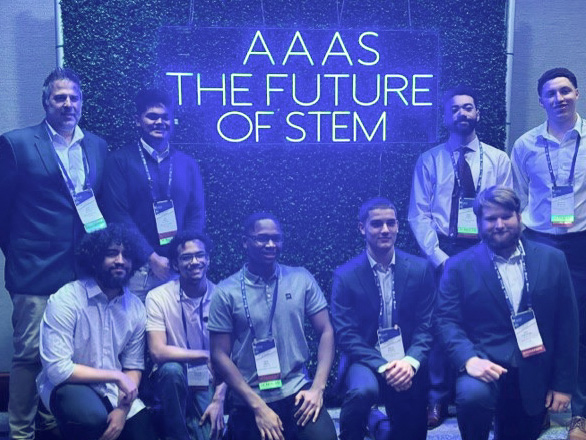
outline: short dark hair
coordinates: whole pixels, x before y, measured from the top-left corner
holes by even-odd
[[[503,185],[495,185],[485,189],[479,193],[474,202],[473,207],[474,214],[476,215],[478,221],[482,218],[483,208],[489,205],[498,205],[520,214],[520,199],[513,190]]]
[[[577,79],[573,72],[566,68],[558,67],[545,71],[538,80],[537,88],[539,97],[541,96],[542,90],[545,83],[555,78],[559,77],[563,77],[568,78],[575,88],[578,88]]]
[[[363,203],[360,208],[358,218],[361,223],[365,223],[368,217],[370,211],[376,209],[386,209],[384,208],[392,209],[397,216],[397,210],[394,204],[388,199],[384,197],[376,197],[368,200]]]
[[[446,109],[446,106],[449,100],[451,100],[454,96],[463,95],[472,97],[475,107],[478,107],[478,103],[477,94],[475,90],[471,87],[463,84],[460,84],[450,89],[449,89],[444,93],[442,102],[444,110]]]
[[[276,217],[272,214],[267,212],[255,212],[246,218],[243,224],[243,235],[247,236],[250,233],[254,231],[255,226],[258,221],[268,219],[274,221],[282,232],[282,229],[280,223]]]
[[[76,84],[80,90],[80,96],[82,92],[81,89],[81,81],[77,73],[73,70],[69,68],[58,67],[51,71],[44,81],[43,85],[42,96],[42,104],[44,109],[48,108],[47,107],[47,103],[51,94],[52,90],[52,86],[55,81],[62,80],[68,80]]]
[[[173,110],[173,101],[169,93],[162,89],[152,88],[147,89],[143,89],[139,91],[135,99],[135,102],[137,115],[140,115],[150,108],[150,107],[157,106],[161,104],[165,105],[168,109]]]
[[[132,263],[131,275],[146,262],[148,253],[146,243],[144,239],[134,228],[130,228],[122,224],[112,223],[105,228],[85,235],[80,244],[76,250],[76,258],[79,266],[85,275],[95,277],[99,270],[104,260],[107,250],[112,243],[124,245],[124,250],[126,255]]]
[[[172,263],[176,263],[178,259],[179,254],[178,249],[179,245],[184,246],[186,242],[197,240],[201,241],[205,247],[206,254],[210,254],[212,250],[213,246],[211,239],[205,234],[201,232],[189,230],[185,230],[180,232],[174,236],[170,243],[169,243],[167,255],[169,259]]]

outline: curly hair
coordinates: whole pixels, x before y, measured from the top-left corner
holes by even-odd
[[[147,246],[145,240],[134,228],[130,228],[124,225],[114,223],[108,225],[107,228],[85,235],[80,244],[76,250],[76,259],[78,265],[85,275],[95,277],[104,260],[108,247],[113,244],[120,244],[124,246],[125,255],[132,263],[131,275],[147,261]]]

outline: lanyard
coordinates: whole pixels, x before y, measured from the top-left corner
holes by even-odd
[[[576,162],[580,144],[581,137],[580,134],[577,134],[576,142],[575,146],[575,150],[572,161],[570,172],[568,179],[568,185],[573,186]],[[546,139],[544,139],[546,143],[545,144],[545,150],[548,167],[552,183],[554,188],[558,187],[557,186],[556,179],[554,174],[550,156],[549,149],[549,141]]]
[[[56,159],[62,173],[64,175],[67,186],[72,196],[76,195],[75,187],[64,165],[59,156],[56,152],[54,148],[51,148],[52,151]],[[90,186],[88,182],[89,169],[89,165],[87,159],[83,146],[80,144],[81,151],[84,168],[84,180],[83,189],[85,190],[89,189]]]
[[[180,287],[180,296],[179,300],[182,314],[182,319],[185,336],[186,344],[188,349],[192,349],[189,342],[187,330],[187,322],[183,305],[184,297],[188,297]],[[203,301],[205,297],[205,292],[200,301],[199,307],[200,327],[202,339],[202,345],[204,350],[206,350],[206,346],[204,329],[203,312]]]
[[[155,194],[153,181],[149,170],[147,164],[140,141],[139,140],[138,146],[139,152],[142,160],[149,185],[153,201],[157,201],[158,199]],[[169,170],[169,175],[167,191],[167,200],[171,200],[171,188],[173,173],[173,163],[170,159]]]
[[[249,327],[252,333],[253,339],[256,339],[256,336],[250,313],[245,287],[244,272],[244,267],[241,271],[241,288],[244,308]],[[269,319],[269,323],[268,338],[272,338],[272,324],[276,307],[278,290],[279,276],[277,276],[271,309]]]
[[[476,194],[480,193],[480,188],[482,180],[483,172],[483,149],[482,144],[483,143],[479,142],[479,149],[480,161],[479,176],[476,188]],[[462,188],[461,182],[453,152],[453,150],[450,154],[456,182],[458,188]],[[463,148],[459,154],[464,155]],[[463,156],[461,160],[466,160]]]
[[[531,298],[529,294],[529,288],[528,275],[526,267],[525,258],[525,254],[523,248],[519,245],[517,248],[521,255],[521,260],[523,272],[524,282],[524,287],[523,291],[521,295],[521,299],[520,304],[526,294],[527,305],[527,309],[531,309],[532,305]],[[493,257],[492,262],[506,299],[512,317],[516,315],[514,309],[512,302],[507,293],[503,279]]]
[[[374,279],[379,293],[380,303],[379,318],[378,316],[379,324],[379,328],[384,328],[384,320],[383,316],[384,310],[384,302],[382,288],[378,274],[377,274],[376,265],[373,269]],[[392,279],[391,300],[392,306],[391,317],[392,321],[392,325],[396,327],[398,326],[398,312],[396,302],[394,272],[394,265],[391,265]]]

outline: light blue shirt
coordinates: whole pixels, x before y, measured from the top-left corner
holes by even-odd
[[[43,369],[37,378],[38,393],[46,407],[50,409],[50,396],[54,388],[68,379],[72,374],[76,364],[107,370],[144,370],[144,340],[146,317],[144,306],[138,298],[125,289],[123,294],[109,301],[93,278],[69,282],[49,298],[40,329],[40,352]],[[118,405],[118,388],[115,383],[88,383],[101,396],[106,396],[115,409]],[[132,405],[128,417],[132,416],[142,409],[145,405],[137,398]]]

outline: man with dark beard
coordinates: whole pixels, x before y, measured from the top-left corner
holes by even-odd
[[[436,313],[437,327],[450,359],[459,372],[456,384],[456,399],[458,423],[463,440],[488,440],[493,415],[495,419],[495,440],[533,440],[538,439],[546,410],[561,411],[567,409],[577,380],[578,316],[570,273],[563,251],[521,237],[520,200],[511,189],[500,186],[493,186],[481,192],[474,203],[481,243],[449,259],[440,283]]]
[[[155,438],[145,406],[136,396],[144,364],[144,339],[146,316],[144,307],[140,300],[130,293],[125,287],[134,271],[142,263],[141,256],[145,254],[143,241],[139,235],[118,225],[111,225],[106,229],[94,232],[83,239],[77,253],[78,264],[87,272],[88,277],[68,283],[49,298],[40,328],[40,352],[43,368],[37,379],[37,385],[40,397],[53,414],[65,439],[108,440],[150,440]]]
[[[510,160],[505,152],[479,141],[476,132],[476,126],[480,118],[475,91],[465,86],[459,86],[446,92],[444,99],[444,123],[449,133],[448,141],[425,152],[419,157],[414,171],[408,219],[416,239],[424,254],[437,270],[438,280],[447,258],[478,243],[476,221],[472,209],[473,198],[483,189],[500,183],[512,188],[512,176]],[[428,416],[428,427],[433,428],[439,425],[443,419],[453,382],[445,357],[438,344],[434,343],[429,359],[430,385]]]

